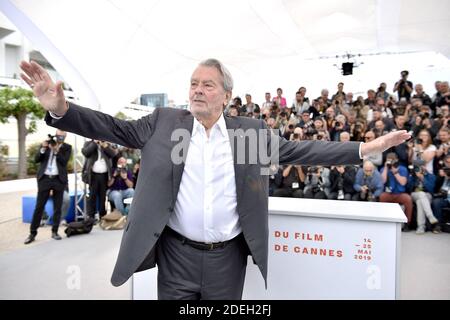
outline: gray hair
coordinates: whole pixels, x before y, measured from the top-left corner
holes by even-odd
[[[223,87],[225,91],[229,91],[231,92],[233,88],[233,80],[231,74],[227,68],[218,60],[216,59],[211,58],[209,59],[204,60],[198,64],[200,65],[198,66],[214,67],[219,71],[223,78]]]

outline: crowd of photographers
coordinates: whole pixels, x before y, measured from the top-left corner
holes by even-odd
[[[393,130],[406,130],[411,132],[413,139],[382,153],[366,157],[361,166],[308,167],[296,165],[278,166],[272,164],[269,189],[270,196],[337,200],[393,202],[401,205],[408,220],[402,231],[416,229],[416,233],[421,234],[428,230],[437,233],[448,228],[450,200],[450,115],[449,111],[450,91],[448,82],[436,81],[435,86],[436,92],[431,96],[425,93],[422,86],[408,81],[408,71],[402,71],[400,80],[394,85],[393,92],[389,94],[386,83],[381,83],[377,90],[367,90],[367,97],[359,96],[355,98],[351,92],[344,93],[344,83],[338,83],[337,92],[330,96],[325,88],[315,100],[306,96],[307,90],[304,86],[299,88],[292,103],[288,104],[281,88],[277,88],[277,94],[273,99],[270,93],[265,93],[265,101],[260,105],[253,102],[250,94],[245,95],[245,105],[239,97],[234,98],[224,112],[230,116],[241,116],[263,119],[275,133],[289,140],[370,141]],[[89,196],[87,202],[87,215],[93,219],[98,211],[100,219],[106,214],[107,199],[112,208],[126,215],[128,210],[124,203],[124,199],[133,197],[135,185],[138,180],[140,157],[139,151],[117,146],[104,141],[91,140],[86,142],[82,149],[85,160],[81,178],[89,187]],[[35,159],[42,162],[38,178],[38,197],[29,242],[34,240],[45,203],[52,192],[58,196],[57,204],[64,215],[68,208],[67,175],[65,168],[71,152],[70,146],[64,143],[65,132],[57,132],[57,136],[51,136],[43,144]],[[59,238],[55,228],[55,238]]]
[[[428,230],[438,234],[447,226],[450,195],[450,167],[449,140],[450,116],[449,112],[450,92],[448,82],[436,81],[435,86],[436,91],[431,96],[424,92],[422,84],[414,84],[408,80],[409,71],[402,71],[400,80],[395,83],[392,93],[388,92],[387,85],[382,82],[377,90],[367,90],[367,97],[359,96],[355,98],[351,92],[344,92],[344,83],[339,83],[336,93],[330,96],[329,91],[324,89],[319,97],[311,99],[306,96],[307,90],[304,86],[299,88],[292,103],[288,104],[281,88],[277,88],[277,95],[273,99],[270,93],[265,93],[265,101],[260,105],[253,102],[250,94],[245,95],[245,103],[237,96],[226,109],[227,115],[251,117],[265,120],[269,128],[284,138],[293,140],[370,141],[393,130],[406,130],[412,133],[413,139],[385,152],[367,157],[361,166],[308,167],[291,165],[287,166],[271,166],[270,196],[286,197],[364,201],[374,201],[400,203],[409,222],[403,226],[403,232],[415,228],[418,235]]]

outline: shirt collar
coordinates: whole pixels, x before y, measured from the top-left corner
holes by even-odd
[[[227,129],[226,124],[223,113],[222,113],[219,118],[216,122],[211,129],[211,131],[218,129],[219,132],[221,133],[223,137],[227,137]],[[200,132],[204,132],[206,130],[202,124],[194,117],[192,136],[194,136]]]

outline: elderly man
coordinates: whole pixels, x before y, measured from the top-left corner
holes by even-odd
[[[116,287],[125,283],[133,273],[158,266],[158,299],[241,299],[248,255],[252,256],[265,280],[267,279],[268,235],[268,197],[269,165],[277,162],[281,165],[323,165],[360,164],[362,156],[374,152],[381,152],[410,138],[406,131],[396,131],[369,143],[310,141],[288,141],[271,133],[264,121],[242,117],[224,117],[223,110],[232,96],[233,80],[227,68],[217,59],[209,59],[200,63],[191,76],[189,93],[190,111],[167,108],[156,108],[152,114],[135,121],[126,121],[66,102],[60,82],[54,83],[44,69],[35,63],[22,62],[23,77],[47,112],[47,124],[93,138],[109,141],[142,150],[140,181],[136,188],[116,265],[111,280]],[[268,160],[266,150],[276,149]],[[268,147],[261,152],[256,146]]]

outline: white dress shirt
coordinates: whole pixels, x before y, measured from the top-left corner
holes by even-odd
[[[56,156],[53,151],[54,150],[50,149],[50,153],[46,168],[45,172],[43,173],[46,175],[57,175],[59,174],[57,165],[56,160]],[[45,153],[45,150],[42,152],[43,151],[41,148],[41,153],[44,153]]]
[[[169,227],[191,240],[208,243],[227,241],[235,237],[242,231],[239,221],[239,216],[236,209],[237,205],[234,166],[231,146],[224,118],[222,114],[219,119],[210,130],[209,139],[206,133],[206,128],[194,117],[193,129],[185,165],[175,206],[174,211],[168,222]]]
[[[105,159],[103,158],[100,150],[100,146],[97,145],[97,151],[98,157],[96,161],[95,161],[93,165],[92,170],[95,173],[105,173],[108,171]]]

